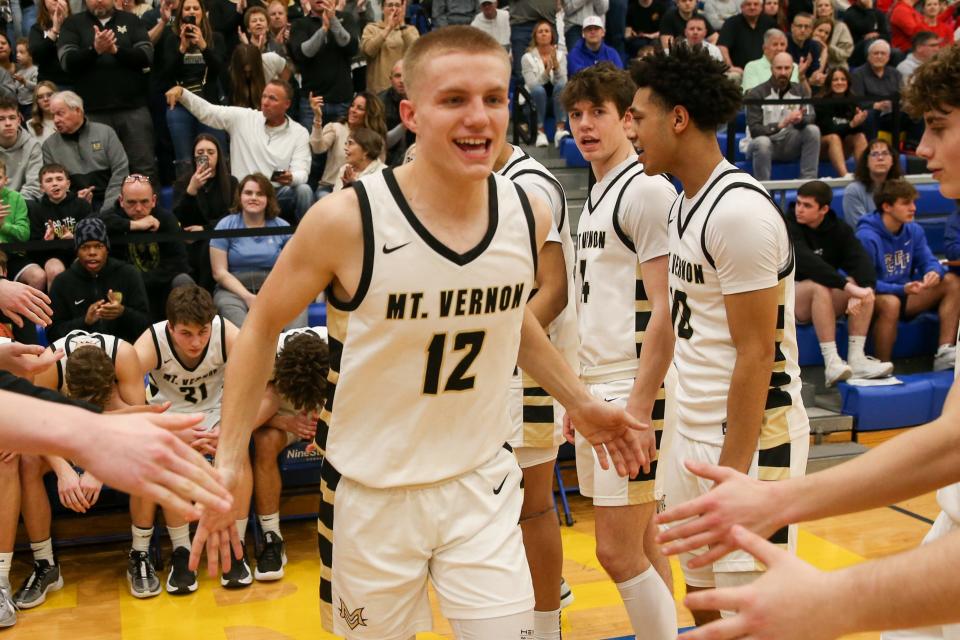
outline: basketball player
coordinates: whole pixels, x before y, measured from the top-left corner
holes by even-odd
[[[563,442],[562,429],[563,410],[535,381],[518,369],[512,380],[511,416],[516,430],[510,441],[522,471],[524,488],[520,522],[536,600],[534,612],[534,640],[560,639],[560,608],[573,602],[573,595],[561,576],[563,556],[559,524],[556,513],[553,491],[554,470],[559,445]],[[502,148],[494,166],[494,171],[522,186],[527,194],[536,196],[549,205],[553,219],[548,236],[539,253],[535,294],[527,304],[572,369],[576,367],[576,311],[573,302],[572,270],[575,256],[567,218],[565,193],[559,182],[542,164],[514,145],[507,143]]]
[[[299,441],[313,441],[320,412],[325,401],[326,381],[329,368],[329,353],[326,339],[327,327],[296,328],[283,333],[278,340],[277,355],[263,410],[272,417],[253,433],[254,446],[253,489],[257,517],[264,536],[263,548],[257,558],[254,576],[257,581],[273,581],[283,578],[286,562],[285,547],[280,528],[280,501],[282,486],[278,457],[286,448]]]
[[[689,606],[737,609],[740,615],[689,634],[691,640],[750,637],[789,640],[832,638],[857,631],[922,627],[908,631],[884,634],[884,638],[921,638],[954,640],[960,637],[960,584],[957,561],[960,556],[960,487],[948,485],[937,493],[942,510],[921,548],[825,574],[769,545],[762,538],[783,525],[885,506],[960,480],[960,389],[954,384],[940,418],[883,444],[850,461],[820,473],[779,483],[759,483],[731,470],[700,463],[687,463],[691,472],[718,486],[705,496],[662,514],[664,522],[696,518],[662,535],[670,553],[708,544],[712,550],[697,562],[709,561],[737,547],[747,550],[769,567],[768,573],[750,587],[695,594],[688,598]],[[945,198],[960,197],[960,47],[946,47],[916,71],[905,91],[906,104],[915,117],[923,116],[927,127],[916,152],[925,159]]]
[[[34,559],[33,570],[12,598],[18,609],[28,609],[44,604],[48,592],[62,589],[63,579],[54,555],[51,533],[52,512],[43,477],[50,472],[56,473],[59,498],[63,506],[78,513],[85,513],[97,503],[103,483],[91,473],[77,468],[67,459],[52,455],[23,455],[20,460],[21,511]],[[132,345],[111,335],[75,330],[50,345],[51,352],[61,351],[66,355],[51,367],[36,376],[35,384],[90,403],[101,409],[115,409],[145,403],[143,379],[136,353]],[[128,573],[128,580],[136,579]]]
[[[285,248],[245,322],[228,372],[217,466],[234,480],[246,470],[246,452],[259,393],[265,387],[279,329],[323,289],[327,288],[330,361],[328,396],[315,439],[324,452],[319,529],[321,560],[321,618],[326,629],[345,638],[409,639],[433,626],[427,591],[428,574],[457,638],[518,640],[532,636],[534,596],[519,529],[521,471],[505,443],[513,431],[507,408],[511,373],[517,363],[565,406],[574,424],[598,445],[623,474],[648,463],[636,439],[637,420],[585,392],[526,307],[540,250],[552,218],[546,206],[491,170],[505,136],[510,63],[501,46],[481,30],[457,26],[430,32],[415,43],[404,60],[408,98],[400,106],[404,125],[418,135],[418,154],[409,165],[371,175],[315,204]],[[211,571],[237,547],[236,533],[227,518],[211,515],[198,527],[191,562],[195,568],[205,541]]]
[[[626,131],[633,126],[628,112],[636,89],[627,73],[609,64],[600,64],[581,71],[567,83],[562,99],[569,114],[573,138],[596,178],[579,220],[577,234],[576,296],[580,343],[579,354],[581,377],[595,397],[620,406],[654,429],[643,435],[652,464],[629,479],[601,469],[588,442],[577,436],[577,471],[582,495],[593,498],[598,560],[616,584],[637,637],[657,639],[677,636],[676,610],[671,593],[644,552],[644,533],[656,508],[655,483],[657,449],[664,426],[665,396],[662,385],[673,355],[673,335],[668,311],[666,215],[677,193],[665,176],[645,174]]]
[[[804,475],[809,444],[809,425],[802,403],[793,310],[794,265],[792,247],[782,215],[761,184],[723,159],[715,135],[717,127],[734,116],[740,104],[740,92],[724,75],[724,65],[698,49],[679,46],[641,60],[631,71],[638,88],[633,104],[638,143],[646,174],[671,173],[684,187],[669,212],[669,284],[672,298],[671,315],[677,338],[674,359],[677,370],[677,433],[664,468],[664,488],[668,505],[679,504],[706,492],[710,486],[683,468],[682,460],[693,459],[729,467],[763,480],[777,480]],[[727,584],[743,584],[757,578],[760,568],[749,555],[739,552],[718,559],[710,566],[694,566],[691,552],[680,556],[688,591]],[[773,541],[795,548],[795,528],[775,532]],[[694,611],[698,626],[718,616],[718,612]]]
[[[148,374],[152,393],[151,404],[171,403],[169,411],[175,413],[200,413],[204,415],[202,423],[184,436],[185,441],[198,451],[207,455],[215,454],[219,431],[220,409],[226,360],[238,331],[234,325],[217,314],[212,298],[206,290],[195,284],[174,288],[166,302],[166,320],[154,324],[140,336],[134,345],[139,357],[142,377]],[[131,561],[141,579],[131,584],[131,594],[139,598],[153,597],[160,593],[161,587],[148,553],[153,527],[156,505],[146,500],[131,498],[131,513],[133,519]],[[165,589],[171,594],[183,595],[195,592],[198,585],[195,573],[187,568],[190,543],[189,523],[176,514],[164,511],[165,520],[172,547],[172,556]],[[243,588],[253,582],[245,557],[235,563],[233,572],[221,576],[221,585],[231,588]],[[236,523],[242,540],[247,522],[245,517]],[[241,507],[240,511],[245,514],[249,507]]]

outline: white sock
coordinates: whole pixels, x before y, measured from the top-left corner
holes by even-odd
[[[866,359],[865,358],[864,348],[866,340],[866,336],[849,336],[848,345],[848,362]]]
[[[937,354],[939,354],[952,349],[956,346],[955,345],[947,343],[939,345],[937,352]]]
[[[168,532],[171,542],[172,549],[176,549],[182,547],[189,549],[191,545],[189,524],[185,524],[179,527],[167,527]]]
[[[280,532],[280,514],[278,512],[266,515],[261,515],[257,517],[260,527],[264,533],[271,532],[282,539],[282,536]]]
[[[534,611],[534,631],[533,640],[561,640],[561,631],[560,608],[552,611]]]
[[[248,520],[245,518],[237,520],[235,521],[237,532],[242,543],[245,539],[245,536]]]
[[[53,551],[52,538],[47,538],[46,540],[36,543],[31,542],[30,545],[35,561],[45,560],[51,565],[55,564]]]
[[[148,552],[154,528],[144,529],[134,526],[131,527],[132,535],[132,550],[140,552]]]
[[[10,587],[9,576],[11,569],[13,554],[13,552],[7,552],[5,553],[0,553],[0,586],[6,587]]]
[[[636,636],[651,640],[672,639],[677,636],[677,619],[674,601],[666,585],[652,565],[648,569],[632,579],[616,585],[623,601]]]
[[[832,360],[840,358],[835,341],[831,341],[827,342],[820,342],[819,345],[825,364],[830,362]]]

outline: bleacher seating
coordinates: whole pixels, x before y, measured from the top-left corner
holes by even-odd
[[[898,333],[893,352],[893,359],[931,356],[936,352],[939,324],[938,315],[929,312],[921,314],[909,321],[900,321],[898,328]],[[822,366],[823,362],[817,338],[812,324],[797,324],[797,336],[800,366]],[[837,322],[836,342],[840,356],[846,358],[847,339],[848,335],[846,321],[842,319]],[[867,348],[868,353],[872,352],[872,344],[868,339]]]
[[[863,387],[842,383],[838,385],[842,400],[841,412],[854,417],[854,431],[858,432],[909,427],[929,422],[940,415],[945,398],[953,379],[953,371],[946,371],[896,376],[903,384]]]

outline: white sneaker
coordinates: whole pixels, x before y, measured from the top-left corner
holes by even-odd
[[[567,582],[561,576],[561,583],[560,590],[561,598],[560,602],[561,608],[567,608],[573,603],[575,598]]]
[[[536,147],[547,147],[549,144],[548,139],[544,131],[538,131],[535,144]]]
[[[563,139],[569,136],[571,134],[565,129],[558,129],[555,135],[554,144],[557,149],[560,149]]]
[[[825,382],[827,387],[833,386],[836,382],[847,380],[852,376],[853,372],[850,366],[838,356],[825,363]]]
[[[955,365],[956,355],[956,345],[942,346],[937,352],[934,359],[933,370],[938,371],[953,369]]]
[[[851,359],[847,362],[852,370],[852,378],[868,379],[872,379],[888,377],[892,374],[894,367],[893,363],[881,361],[874,357],[870,356],[864,356],[861,358]]]

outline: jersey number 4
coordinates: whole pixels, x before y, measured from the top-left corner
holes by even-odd
[[[681,290],[671,290],[673,301],[671,315],[673,324],[676,328],[676,333],[679,338],[686,339],[690,339],[693,335],[693,329],[691,323],[691,310],[687,302],[687,294]]]
[[[198,387],[185,386],[178,388],[183,395],[185,401],[196,404],[197,403],[206,400],[208,397],[208,392],[205,383],[201,383]],[[200,397],[196,397],[198,392]]]
[[[443,386],[442,392],[455,391],[463,391],[475,388],[475,375],[466,376],[467,372],[479,354],[485,338],[485,331],[471,331],[454,334],[453,339],[453,352],[467,350],[450,375]],[[429,395],[437,395],[440,391],[440,383],[441,371],[445,355],[448,334],[443,333],[434,335],[427,348],[427,357],[423,389],[423,393]]]

